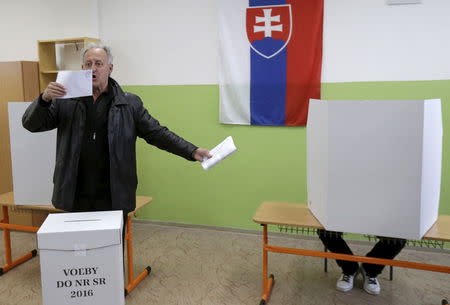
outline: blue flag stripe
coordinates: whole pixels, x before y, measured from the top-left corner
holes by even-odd
[[[286,49],[284,49],[274,57],[268,59],[262,56],[250,48],[250,123],[253,125],[285,125],[286,101]],[[269,56],[275,52],[272,51],[278,49],[286,42],[266,37],[265,39],[253,42],[254,47],[264,55]],[[285,4],[285,1],[277,0],[250,0],[249,5],[252,6],[278,5]]]

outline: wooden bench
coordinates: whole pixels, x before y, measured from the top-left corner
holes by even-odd
[[[13,260],[11,252],[11,240],[10,231],[35,232],[39,231],[39,227],[13,224],[9,222],[8,207],[14,206],[18,209],[31,210],[47,211],[51,213],[59,213],[66,212],[47,205],[15,205],[13,192],[0,194],[0,206],[2,206],[3,218],[0,222],[0,227],[3,231],[4,244],[5,250],[5,264],[0,269],[0,276],[17,266],[29,260],[37,255],[37,250],[35,249]],[[125,295],[128,295],[143,279],[151,273],[151,266],[146,267],[138,276],[134,277],[133,251],[132,244],[132,229],[131,216],[135,215],[137,211],[154,200],[150,197],[138,196],[136,198],[136,209],[128,214],[125,238],[127,242],[127,276],[128,282],[125,288]]]
[[[274,282],[274,274],[268,275],[268,252],[272,252],[299,255],[335,259],[385,265],[432,271],[437,272],[450,273],[450,266],[443,266],[413,262],[397,260],[383,259],[361,256],[333,253],[331,252],[273,246],[268,243],[268,225],[274,225],[300,227],[318,229],[324,229],[320,223],[312,214],[305,204],[278,202],[263,202],[257,210],[253,218],[253,221],[263,226],[263,271],[262,294],[260,305],[266,304],[270,297]],[[437,221],[423,237],[424,240],[434,240],[448,242],[450,241],[450,215],[439,215]]]

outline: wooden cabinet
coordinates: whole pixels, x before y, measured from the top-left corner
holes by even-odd
[[[21,62],[0,62],[0,137],[1,141],[0,150],[0,193],[4,193],[12,191],[12,172],[11,165],[10,144],[9,129],[8,110],[7,103],[14,101],[20,102],[25,101],[33,101],[39,94],[39,85],[38,62],[19,61]]]
[[[99,39],[86,37],[81,37],[79,38],[73,38],[50,40],[38,40],[38,47],[39,68],[40,80],[40,90],[41,92],[47,87],[48,83],[56,80],[56,77],[59,70],[81,70],[81,59],[80,57],[81,51],[88,43],[101,41]],[[74,68],[66,69],[68,68],[61,67],[68,58],[72,60],[76,60],[79,64]],[[73,46],[73,48],[67,48],[69,52],[60,49],[66,46]]]
[[[8,114],[8,102],[21,102],[34,100],[39,94],[39,71],[37,62],[25,61],[19,61],[15,62],[0,62],[0,194],[13,191],[12,170],[10,147],[9,123]],[[41,222],[36,219],[37,215],[34,215],[30,212],[14,208],[10,208],[10,215],[11,223],[29,225]],[[0,219],[2,214],[0,210]]]

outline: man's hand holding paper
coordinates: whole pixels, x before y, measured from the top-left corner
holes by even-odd
[[[62,84],[66,90],[66,94],[60,98],[69,98],[87,96],[92,96],[92,70],[82,70],[80,71],[62,71],[58,72],[58,74],[56,82]]]
[[[83,70],[79,71],[59,71],[56,82],[50,82],[46,89],[44,91],[42,97],[44,101],[48,102],[55,98],[67,98],[87,96],[92,96],[92,70]]]
[[[65,87],[61,84],[56,82],[50,82],[47,87],[44,91],[42,95],[42,99],[46,102],[50,102],[51,100],[55,98],[59,98],[65,95],[66,91]]]
[[[211,150],[210,151],[211,156],[212,154],[212,158],[205,159],[201,164],[204,169],[207,170],[215,165],[227,157],[231,154],[237,149],[235,145],[231,136],[230,136],[226,138],[226,139]]]

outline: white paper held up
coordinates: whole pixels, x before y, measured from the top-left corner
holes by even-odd
[[[201,163],[203,169],[207,170],[215,165],[220,162],[231,154],[237,149],[235,145],[231,136],[228,136],[227,138],[211,150],[210,149],[210,153],[214,156],[210,158],[205,160]]]
[[[92,70],[82,70],[80,71],[59,71],[58,73],[56,82],[63,84],[66,90],[67,94],[60,98],[69,98],[87,96],[92,96]]]

